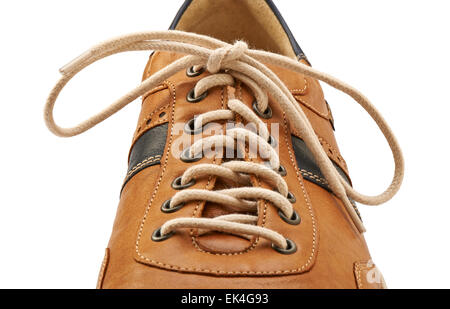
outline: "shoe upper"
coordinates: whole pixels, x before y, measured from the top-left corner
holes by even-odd
[[[129,154],[128,167],[121,192],[118,210],[98,281],[98,288],[384,288],[384,280],[371,259],[360,225],[355,224],[355,216],[360,216],[355,204],[349,197],[351,210],[335,192],[334,186],[323,172],[316,155],[290,114],[278,101],[276,93],[266,93],[266,88],[232,69],[220,69],[221,62],[233,57],[241,57],[247,48],[272,52],[295,60],[305,66],[310,65],[272,1],[268,0],[228,1],[186,0],[169,29],[203,35],[234,44],[222,49],[204,65],[194,65],[171,74],[145,94]],[[348,168],[335,139],[333,116],[317,79],[272,63],[264,63],[294,99],[297,108],[304,113],[321,148],[328,158],[335,173],[351,187]],[[144,83],[169,67],[183,60],[185,55],[161,44],[160,50],[152,53],[143,74]],[[233,139],[239,140],[229,152],[229,132],[234,132]],[[258,104],[265,100],[269,103],[263,112]],[[267,164],[277,167],[275,173]],[[195,151],[200,146],[200,157]]]
[[[263,120],[278,138],[277,145],[281,164],[286,169],[285,181],[296,200],[294,206],[301,219],[301,224],[291,225],[282,220],[277,210],[266,201],[260,201],[258,225],[273,229],[295,242],[298,249],[294,254],[282,254],[274,250],[269,241],[256,237],[248,239],[233,235],[215,232],[198,235],[194,229],[179,230],[172,238],[159,242],[153,241],[150,235],[168,220],[183,217],[216,217],[227,213],[223,206],[210,202],[192,201],[173,213],[163,213],[160,206],[177,193],[171,183],[193,164],[221,163],[217,158],[203,158],[198,162],[182,162],[178,157],[171,155],[171,149],[186,144],[192,137],[175,124],[188,122],[196,116],[213,110],[225,109],[229,90],[225,86],[208,89],[208,94],[201,102],[189,103],[186,98],[197,82],[211,73],[205,72],[192,77],[182,71],[167,79],[165,83],[151,91],[144,99],[130,153],[130,163],[112,236],[108,249],[110,257],[109,268],[102,283],[102,288],[119,287],[213,287],[217,288],[230,287],[297,287],[301,288],[326,287],[352,288],[357,287],[361,264],[370,271],[370,256],[363,237],[354,225],[338,199],[330,192],[325,179],[301,137],[289,124],[283,109],[271,103],[272,117]],[[172,24],[172,29],[208,35],[231,43],[242,38],[252,47],[295,57],[306,64],[306,58],[270,1],[192,1],[187,1]],[[347,165],[340,152],[333,133],[333,118],[318,81],[279,67],[269,66],[289,89],[310,121],[323,147],[341,174],[349,179]],[[151,56],[144,73],[145,79],[183,56],[169,52],[155,52]],[[201,177],[190,189],[217,190],[230,187],[216,177]],[[235,91],[238,98],[251,109],[254,101],[252,93],[244,83],[237,83]],[[253,185],[271,189],[271,185],[254,179]],[[216,127],[203,131],[203,136],[217,134]],[[368,286],[381,287],[381,283],[372,283]]]

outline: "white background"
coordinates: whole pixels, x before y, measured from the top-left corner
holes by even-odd
[[[57,138],[47,131],[42,120],[42,109],[48,93],[58,78],[58,68],[94,44],[110,37],[135,31],[167,29],[182,1],[113,1],[109,0],[83,1],[22,1],[0,1],[1,56],[0,61],[0,146],[0,288],[94,288],[102,257],[110,234],[125,170],[128,150],[139,110],[139,103],[135,102],[117,115],[85,134],[71,139]],[[368,231],[366,236],[374,261],[382,271],[390,288],[449,288],[450,222],[448,145],[450,45],[449,40],[450,21],[448,1],[414,1],[408,0],[348,1],[278,1],[276,3],[314,67],[334,75],[358,88],[372,100],[388,120],[403,147],[406,163],[406,176],[402,190],[393,200],[380,207],[360,207]],[[368,116],[348,98],[326,88],[326,96],[333,110],[341,150],[349,165],[355,187],[363,192],[376,194],[389,183],[393,168],[389,149]],[[63,93],[56,109],[56,120],[65,125],[73,124],[105,106],[138,83],[149,53],[143,52],[112,57],[92,66],[75,79]]]

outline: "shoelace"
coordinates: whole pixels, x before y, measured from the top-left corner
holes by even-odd
[[[59,70],[63,74],[49,95],[45,107],[44,116],[47,127],[55,134],[62,137],[74,136],[84,132],[112,115],[137,98],[142,96],[171,76],[184,69],[204,67],[212,74],[197,83],[194,93],[196,97],[215,86],[231,85],[237,79],[246,84],[253,92],[259,111],[265,111],[268,107],[267,93],[285,112],[291,125],[295,128],[310,150],[334,194],[341,199],[345,207],[359,231],[364,232],[364,227],[350,200],[367,205],[379,205],[391,199],[399,189],[404,176],[404,163],[402,153],[395,136],[382,116],[366,97],[357,90],[339,80],[288,57],[264,51],[248,49],[244,42],[239,41],[232,45],[210,37],[178,31],[161,31],[130,34],[106,41],[92,48]],[[299,105],[283,82],[263,63],[272,64],[324,82],[348,95],[361,105],[374,120],[385,137],[391,149],[395,165],[394,175],[391,183],[383,193],[375,196],[368,196],[355,191],[337,171],[322,147],[309,121]],[[288,218],[295,215],[292,205],[288,199],[289,192],[285,182],[276,171],[280,168],[279,157],[269,143],[270,137],[266,125],[258,118],[254,112],[238,99],[231,97],[228,103],[229,110],[221,110],[204,113],[194,120],[194,129],[199,129],[206,123],[216,120],[229,120],[239,113],[246,121],[256,124],[256,133],[242,128],[228,129],[226,134],[204,138],[190,146],[184,154],[192,158],[208,144],[220,142],[225,145],[239,138],[256,142],[269,158],[270,168],[260,164],[242,161],[230,161],[221,165],[209,164],[198,164],[186,170],[181,179],[181,184],[185,185],[197,177],[211,174],[233,180],[238,183],[247,183],[246,174],[254,174],[277,186],[278,192],[254,187],[240,187],[215,191],[188,189],[179,192],[172,197],[168,207],[173,208],[193,200],[209,201],[230,206],[238,211],[256,211],[256,200],[268,200]],[[146,79],[137,87],[97,114],[71,128],[62,128],[55,123],[53,116],[54,105],[60,92],[75,75],[89,65],[108,56],[121,52],[143,50],[157,50],[187,54]],[[285,249],[289,246],[288,240],[277,232],[256,225],[257,216],[238,214],[231,214],[213,218],[178,218],[165,222],[158,233],[168,235],[181,228],[198,228],[202,231],[213,230],[234,234],[259,236],[271,240],[275,246]]]

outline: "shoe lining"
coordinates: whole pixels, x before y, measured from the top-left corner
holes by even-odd
[[[270,8],[264,0],[193,0],[182,16],[175,29],[210,36],[231,43],[237,40],[243,40],[247,42],[251,48],[264,50],[295,58],[296,56],[288,37],[277,18]]]

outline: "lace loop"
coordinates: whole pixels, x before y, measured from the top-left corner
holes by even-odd
[[[248,47],[246,43],[242,41],[238,41],[233,45],[231,45],[216,49],[211,53],[208,59],[206,67],[209,72],[214,74],[220,71],[223,67],[223,63],[236,60],[242,57],[248,49]]]

